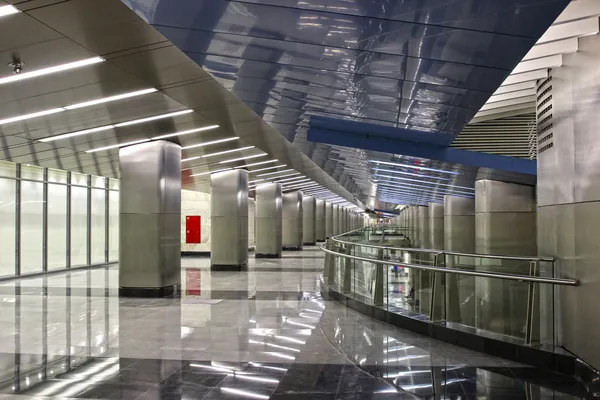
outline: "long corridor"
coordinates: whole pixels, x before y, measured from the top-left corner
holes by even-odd
[[[211,272],[208,258],[183,258],[182,299],[126,299],[118,297],[118,267],[84,270],[0,283],[0,317],[4,328],[0,333],[0,399],[61,398],[101,399],[316,399],[570,399],[583,397],[581,390],[570,378],[547,375],[529,367],[473,352],[427,338],[371,319],[332,301],[324,301],[319,292],[319,279],[323,266],[323,254],[317,247],[307,247],[301,252],[285,252],[282,259],[251,259],[248,272]]]

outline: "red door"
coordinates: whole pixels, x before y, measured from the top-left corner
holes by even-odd
[[[186,216],[186,243],[190,244],[197,243],[201,243],[201,216]]]

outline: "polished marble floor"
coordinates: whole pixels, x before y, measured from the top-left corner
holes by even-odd
[[[571,378],[546,374],[529,367],[474,352],[433,340],[371,319],[320,297],[318,284],[323,265],[323,255],[315,246],[300,252],[287,252],[278,260],[251,258],[248,272],[212,272],[207,258],[183,258],[181,299],[137,299],[117,298],[118,266],[0,283],[0,399],[226,399],[323,399],[574,399],[583,397],[583,391]]]

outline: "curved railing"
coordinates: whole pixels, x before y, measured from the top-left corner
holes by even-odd
[[[555,288],[559,286],[579,286],[579,281],[557,277],[554,259],[545,257],[477,254],[431,249],[413,248],[408,237],[409,231],[399,227],[375,226],[350,232],[330,238],[321,249],[326,253],[324,277],[324,282],[335,290],[358,301],[406,316],[459,330],[468,330],[509,342],[530,345],[556,345],[557,331],[556,327],[558,294]]]

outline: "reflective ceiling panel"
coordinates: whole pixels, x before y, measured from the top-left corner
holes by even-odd
[[[320,167],[355,196],[364,199],[370,196],[367,165],[354,164],[356,155],[346,148],[306,142],[306,129],[312,116],[322,116],[416,130],[442,133],[454,138],[475,115],[568,4],[570,0],[403,0],[122,0],[265,121],[306,154]]]

